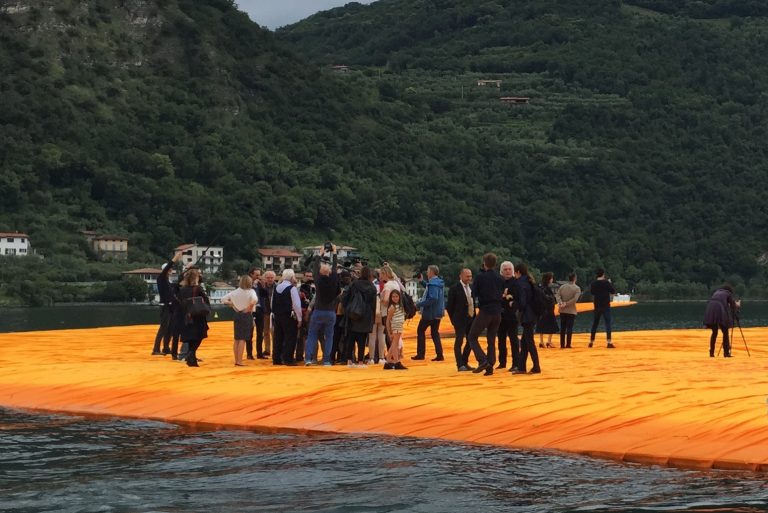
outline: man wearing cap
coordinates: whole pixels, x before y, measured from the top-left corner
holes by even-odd
[[[162,270],[156,280],[161,309],[160,324],[155,338],[152,355],[164,355],[172,353],[169,345],[173,330],[172,321],[174,317],[174,310],[178,306],[178,302],[172,291],[169,276],[173,268],[173,264],[181,258],[182,252],[178,251],[166,264],[162,265]],[[160,343],[161,339],[163,343],[162,352],[160,349]]]

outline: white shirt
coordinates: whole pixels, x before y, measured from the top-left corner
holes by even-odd
[[[241,312],[252,311],[252,306],[258,305],[258,297],[256,293],[253,289],[247,289],[237,288],[237,289],[226,294],[222,299],[222,303],[230,305],[237,311]]]
[[[468,313],[469,317],[474,317],[474,303],[470,286],[467,284],[462,283],[467,300],[468,308]]]

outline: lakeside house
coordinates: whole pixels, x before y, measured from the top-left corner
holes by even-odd
[[[502,81],[500,80],[495,80],[481,79],[477,81],[477,86],[483,87],[488,86],[493,86],[497,88],[501,88]]]
[[[90,247],[100,260],[127,260],[128,254],[128,245],[129,239],[121,236],[106,234],[108,235],[99,235],[97,232],[89,230],[83,230],[80,232],[86,239]]]
[[[503,97],[500,97],[500,101],[505,104],[512,105],[524,105],[529,104],[530,99],[529,97],[513,96],[507,96]]]
[[[405,291],[416,301],[420,300],[419,290],[420,284],[419,280],[415,279],[405,279]]]
[[[157,285],[157,277],[162,273],[162,269],[150,268],[143,268],[121,272],[123,279],[134,276],[141,278],[148,286],[149,291],[148,295],[155,303],[159,302],[159,295]],[[172,269],[170,272],[171,281],[173,281],[173,276],[176,272]]]
[[[0,255],[5,256],[27,256],[32,254],[31,244],[29,236],[27,234],[18,232],[0,232]]]
[[[300,269],[302,254],[297,252],[293,247],[287,246],[268,246],[257,250],[261,258],[263,266],[265,270],[271,270],[279,274],[284,269],[290,268],[297,272]]]
[[[352,70],[349,66],[345,65],[333,65],[332,64],[331,69],[334,73],[348,73]]]
[[[361,259],[361,254],[357,248],[343,245],[337,245],[337,258],[338,262],[352,261],[356,259]],[[317,246],[311,246],[303,247],[302,251],[306,257],[315,256],[319,255],[325,245],[319,245]]]
[[[203,273],[214,274],[219,271],[223,262],[223,247],[218,246],[202,247],[196,243],[188,244],[190,243],[177,246],[174,251],[182,251],[182,257],[181,261],[184,267],[190,264],[197,263],[197,265]]]
[[[221,281],[216,281],[211,284],[207,287],[207,291],[210,301],[211,305],[221,304],[222,298],[228,293],[232,291],[236,290],[236,288],[228,283]]]

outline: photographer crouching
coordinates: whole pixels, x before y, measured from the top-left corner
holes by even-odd
[[[723,336],[722,345],[725,358],[731,357],[731,344],[729,336],[729,331],[734,325],[734,321],[737,317],[741,305],[741,301],[734,298],[734,292],[731,284],[725,284],[716,290],[708,301],[705,312],[703,323],[706,327],[712,330],[710,341],[709,357],[714,357],[718,329],[722,332]]]

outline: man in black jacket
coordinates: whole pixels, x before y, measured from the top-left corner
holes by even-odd
[[[468,360],[471,349],[468,339],[468,335],[475,315],[473,294],[470,285],[472,278],[472,271],[466,267],[461,272],[457,283],[449,289],[448,301],[446,309],[455,332],[454,350],[457,368],[459,372],[474,370],[468,364]],[[466,335],[467,341],[462,348]]]
[[[593,297],[593,303],[594,307],[593,316],[593,321],[590,334],[590,340],[588,347],[593,347],[601,315],[605,320],[607,341],[607,348],[614,348],[611,338],[612,333],[611,310],[610,304],[612,295],[617,294],[610,280],[606,278],[604,269],[601,268],[596,271],[596,280],[590,285],[590,291]]]
[[[486,376],[492,375],[495,361],[495,347],[497,330],[501,320],[503,286],[504,282],[495,269],[497,258],[494,253],[487,253],[483,258],[483,269],[474,280],[473,291],[478,301],[479,312],[472,324],[469,335],[469,340],[479,365],[473,372],[477,373],[485,371]],[[483,330],[487,330],[487,356],[479,345],[478,337]]]
[[[162,271],[156,280],[161,309],[161,319],[154,343],[152,355],[164,355],[172,353],[169,345],[173,330],[172,322],[174,318],[174,312],[178,302],[172,291],[169,276],[173,268],[173,264],[181,258],[182,252],[179,251],[162,267]],[[160,349],[160,343],[161,339],[163,343],[162,352]]]
[[[503,261],[500,267],[500,273],[504,281],[504,288],[503,309],[500,324],[498,330],[498,356],[499,364],[497,369],[506,368],[507,362],[507,345],[506,341],[509,337],[510,344],[512,367],[517,367],[519,358],[520,349],[518,335],[518,325],[516,313],[516,307],[513,300],[514,289],[515,285],[514,266],[511,261]]]

